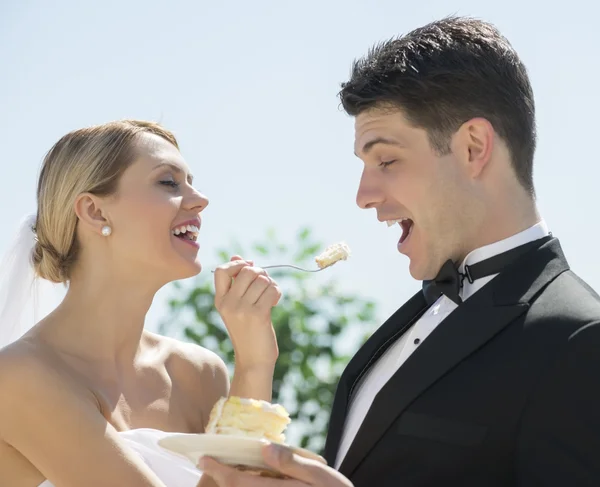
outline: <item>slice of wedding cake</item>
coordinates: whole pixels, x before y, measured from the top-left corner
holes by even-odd
[[[227,398],[223,397],[219,399],[212,409],[206,429],[206,433],[214,434],[240,436],[258,438],[279,443],[284,443],[285,439],[284,431],[290,422],[290,416],[283,406],[259,400],[231,396]]]

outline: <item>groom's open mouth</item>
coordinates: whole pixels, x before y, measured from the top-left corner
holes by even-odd
[[[398,242],[398,249],[400,249],[407,241],[411,235],[414,227],[414,223],[412,219],[405,217],[392,220],[387,220],[386,222],[388,226],[392,226],[398,224],[402,229],[402,234]]]

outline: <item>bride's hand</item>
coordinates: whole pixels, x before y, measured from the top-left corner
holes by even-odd
[[[243,260],[239,256],[234,256],[231,261],[218,267],[215,271],[215,306],[222,318],[232,340],[235,356],[236,367],[249,368],[266,365],[273,366],[278,356],[278,350],[277,343],[271,320],[271,310],[279,301],[281,297],[281,291],[277,285],[264,270],[253,266],[252,262]]]

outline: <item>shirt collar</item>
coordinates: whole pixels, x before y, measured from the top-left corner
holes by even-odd
[[[546,222],[542,219],[541,221],[521,232],[507,238],[476,249],[470,252],[465,258],[459,268],[460,273],[465,273],[465,265],[471,265],[530,242],[543,238],[549,235],[549,231]],[[489,276],[470,283],[465,279],[464,286],[461,291],[462,298],[466,299],[492,279],[495,276]]]

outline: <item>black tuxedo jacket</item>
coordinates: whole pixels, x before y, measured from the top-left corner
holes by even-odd
[[[563,487],[600,486],[600,297],[570,270],[557,239],[553,238],[524,255],[452,312],[413,353],[377,395],[339,469],[357,487],[433,487],[558,486]],[[380,327],[352,359],[343,374],[336,392],[324,454],[330,465],[334,464],[349,404],[356,384],[369,367],[427,308],[420,291]]]

